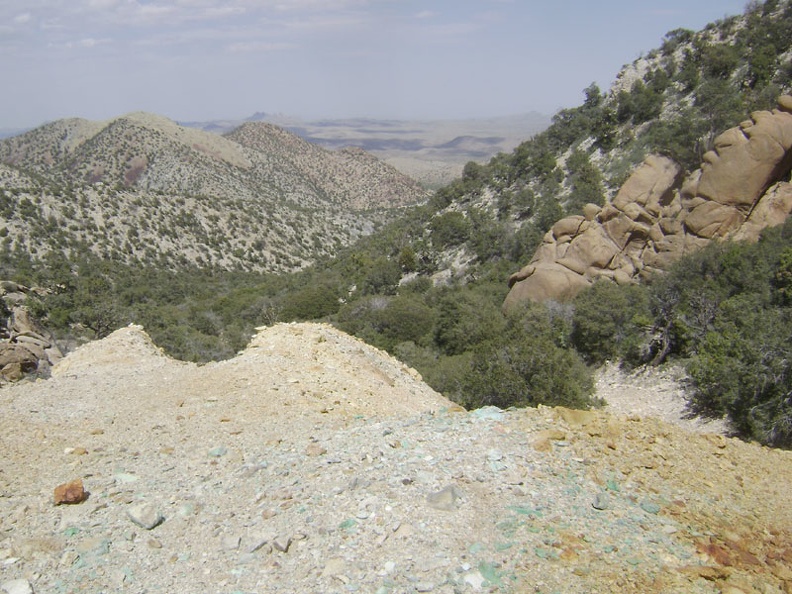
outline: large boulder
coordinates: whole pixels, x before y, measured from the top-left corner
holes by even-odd
[[[0,381],[18,381],[32,372],[46,373],[63,355],[50,333],[31,315],[26,304],[28,300],[35,297],[35,291],[21,285],[8,281],[0,281],[0,345]]]
[[[763,229],[781,224],[792,211],[792,184],[780,182],[792,169],[792,96],[781,96],[776,110],[755,112],[748,120],[716,137],[712,150],[706,153],[701,168],[682,181],[680,167],[668,157],[651,155],[635,170],[610,203],[602,207],[587,205],[582,216],[567,217],[554,225],[527,266],[509,278],[510,290],[503,307],[508,310],[524,300],[542,301],[570,299],[601,276],[622,284],[634,282],[643,276],[666,269],[685,254],[700,249],[712,240],[725,239],[756,241]]]

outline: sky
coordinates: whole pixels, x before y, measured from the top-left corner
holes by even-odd
[[[536,111],[548,115],[583,102],[583,90],[594,81],[605,91],[621,67],[660,45],[666,32],[681,27],[697,30],[712,21],[744,12],[745,0],[0,0],[0,128],[25,128],[68,116],[102,120],[133,111],[149,111],[180,121],[243,118],[257,112],[284,114],[308,119],[358,117],[402,119],[446,119],[511,115]]]

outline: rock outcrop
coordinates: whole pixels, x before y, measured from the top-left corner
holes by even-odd
[[[43,328],[31,315],[26,305],[34,291],[17,283],[9,281],[0,281],[0,383],[7,381],[17,381],[30,373],[36,372],[47,373],[50,367],[63,356],[50,333]]]
[[[792,211],[792,184],[783,181],[792,170],[792,96],[781,96],[775,110],[754,112],[750,119],[718,136],[711,151],[705,153],[703,166],[683,181],[679,166],[667,157],[651,155],[637,168],[610,203],[602,207],[591,204],[584,209],[584,216],[571,216],[558,221],[546,235],[530,263],[509,278],[510,291],[503,306],[508,309],[525,300],[541,301],[570,299],[598,278],[608,278],[620,284],[630,283],[652,273],[665,270],[682,256],[700,248],[713,240],[728,239],[756,241],[763,229],[781,224]]]

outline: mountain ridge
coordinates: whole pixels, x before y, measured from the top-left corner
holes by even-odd
[[[189,262],[231,269],[278,271],[299,269],[317,257],[328,255],[394,216],[398,209],[425,199],[428,193],[407,177],[362,151],[327,151],[271,124],[248,123],[226,137],[181,126],[162,116],[136,112],[101,122],[73,119],[53,122],[19,136],[0,141],[0,168],[15,187],[4,191],[4,248],[12,252],[37,241],[35,253],[63,250],[73,252],[87,245],[95,253],[127,262],[159,260],[163,251],[171,261],[181,255]],[[166,238],[179,228],[177,242],[165,241],[160,251],[158,234],[147,231],[154,224]],[[42,232],[47,220],[58,226],[58,237]],[[155,217],[152,209],[162,207]]]

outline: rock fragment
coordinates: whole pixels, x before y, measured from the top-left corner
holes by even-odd
[[[69,482],[57,486],[54,491],[54,505],[67,504],[78,504],[84,502],[88,497],[88,492],[85,491],[83,483],[81,479],[76,479]]]
[[[606,493],[598,493],[595,497],[592,503],[593,508],[600,511],[608,509],[609,505],[609,499]]]
[[[427,496],[427,503],[431,508],[443,511],[453,511],[457,509],[457,500],[462,498],[461,492],[459,490],[455,485],[450,485],[437,492],[431,493]]]
[[[34,594],[33,588],[29,581],[25,579],[18,579],[5,582],[0,586],[0,589],[6,594]]]
[[[291,537],[279,535],[273,539],[272,544],[275,549],[280,552],[287,553],[291,545],[292,541]]]
[[[164,517],[153,504],[147,503],[141,503],[130,507],[127,511],[127,515],[130,520],[137,525],[147,530],[151,530],[160,524],[164,521]]]

